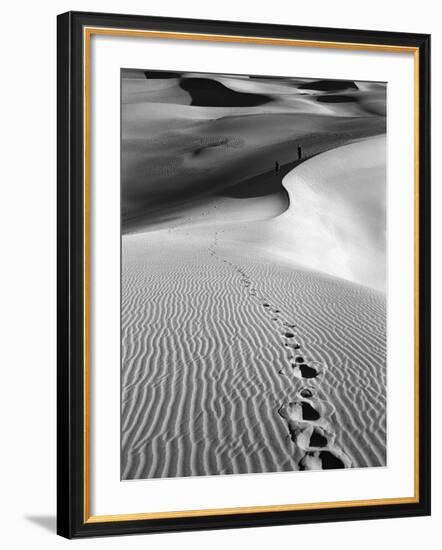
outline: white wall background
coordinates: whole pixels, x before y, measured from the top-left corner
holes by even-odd
[[[405,550],[425,545],[434,548],[442,531],[442,488],[440,466],[442,459],[442,406],[438,391],[442,384],[440,333],[442,326],[441,312],[442,248],[441,236],[442,224],[441,160],[442,138],[441,97],[442,91],[442,10],[437,2],[429,0],[393,2],[378,0],[359,2],[352,0],[316,0],[312,2],[292,2],[281,0],[260,3],[254,0],[211,2],[204,0],[160,0],[153,2],[134,0],[78,1],[80,0],[32,1],[9,2],[2,7],[1,47],[0,126],[2,151],[0,205],[1,264],[0,307],[1,361],[0,392],[0,503],[1,543],[4,548],[53,549],[74,544],[82,548],[162,548],[191,547],[197,549],[292,547],[326,545],[329,550],[388,548],[393,545]],[[56,14],[68,10],[78,10],[277,23],[433,33],[433,63],[433,325],[433,517],[423,518],[296,526],[101,539],[70,542],[55,536],[55,262],[56,258],[55,197]]]

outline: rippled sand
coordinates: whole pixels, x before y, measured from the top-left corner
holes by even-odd
[[[325,216],[326,229],[338,223],[339,231],[309,235],[309,228],[295,220],[311,216],[319,198],[330,179],[317,177],[322,164],[321,155],[294,169],[283,182],[290,197],[289,210],[275,211],[274,204],[265,220],[238,222],[238,200],[214,199],[194,209],[165,229],[122,236],[122,479],[129,479],[286,471],[351,467],[377,467],[386,465],[386,293],[355,281],[363,276],[343,262],[341,277],[311,267],[305,245],[319,246],[318,239],[337,250],[354,234],[354,217]],[[295,186],[307,186],[314,195],[298,209]],[[357,209],[358,193],[348,196],[344,211],[359,214],[358,228],[365,225]],[[363,154],[378,159],[375,143],[368,141],[355,144]],[[342,160],[358,151],[341,148],[323,155],[337,155]],[[365,170],[358,179],[354,173],[353,185],[364,186],[369,179]],[[370,225],[367,220],[367,232],[356,237],[370,248]],[[296,244],[304,241],[303,252],[296,262]],[[293,241],[288,240],[287,224],[293,224]],[[256,217],[263,218],[262,199]],[[373,175],[381,168],[372,162]],[[333,181],[335,193],[340,180]]]

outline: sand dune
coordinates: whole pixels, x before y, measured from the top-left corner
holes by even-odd
[[[342,146],[307,160],[288,173],[283,167],[278,175],[273,171],[222,190],[217,194],[194,201],[175,209],[170,208],[161,216],[153,217],[150,226],[141,225],[144,229],[153,230],[163,227],[177,228],[191,226],[209,227],[208,231],[213,231],[212,224],[223,225],[224,241],[231,241],[231,246],[252,248],[272,261],[282,258],[325,273],[380,290],[385,291],[386,269],[385,235],[386,231],[386,156],[386,137],[381,135]]]
[[[327,450],[338,464],[355,467],[385,465],[385,297],[376,291],[282,263],[278,264],[223,244],[221,233],[216,244],[188,228],[170,233],[165,231],[123,237],[123,282],[122,325],[123,338],[122,407],[122,479],[282,471],[321,467],[323,459],[319,454]],[[321,416],[299,423],[279,412],[290,409],[305,401]],[[309,435],[328,439],[323,449],[305,443],[300,454],[293,442]],[[318,374],[312,378],[299,376],[297,358]],[[308,388],[312,388],[312,398],[299,397]]]
[[[278,254],[278,246],[272,246],[276,235],[292,223],[294,236],[311,213],[304,201],[296,201],[296,185],[305,186],[318,182],[314,193],[333,195],[333,173],[329,172],[331,184],[325,190],[318,176],[324,163],[320,156],[295,168],[284,181],[291,198],[290,207],[274,217],[266,209],[254,212],[268,221],[240,222],[224,197],[202,206],[165,229],[123,236],[123,282],[122,327],[123,332],[122,423],[123,479],[303,470],[326,468],[384,466],[386,461],[386,394],[385,293],[316,271],[303,264],[303,247],[296,263],[295,254]],[[376,142],[354,144],[367,155]],[[343,159],[342,149],[323,154]],[[351,215],[340,220],[349,224],[346,231],[352,233]],[[246,212],[254,211],[248,197]],[[305,239],[309,229],[308,223],[301,236]],[[342,166],[327,159],[327,166]],[[355,197],[349,196],[348,209]],[[299,226],[293,220],[300,215]],[[245,199],[229,199],[237,203]],[[280,248],[286,251],[287,241]]]
[[[262,216],[262,220],[242,226],[226,228],[225,235],[226,240],[231,234],[232,243],[243,246],[260,248],[263,254],[271,252],[272,257],[279,256],[319,271],[380,290],[385,291],[386,271],[386,157],[386,141],[384,135],[346,145],[319,155],[301,164],[283,178],[282,183],[289,196],[289,206],[278,216]],[[230,215],[221,211],[218,215],[228,220]],[[244,211],[249,210],[244,201]]]
[[[386,270],[386,137],[383,135],[337,148],[304,163],[285,178],[283,182],[294,206],[276,220],[274,232],[278,241],[284,240],[287,244],[285,251],[280,247],[282,254],[292,254],[298,262],[340,277],[385,291]]]
[[[373,83],[305,79],[169,73],[150,71],[147,79],[140,71],[127,71],[123,91],[123,117],[122,356],[121,478],[132,479],[386,466],[385,139],[385,85]]]
[[[276,161],[282,166],[297,160],[296,149],[301,146],[303,159],[355,140],[384,133],[386,128],[385,109],[385,85],[336,81],[317,81],[306,79],[282,79],[274,80],[224,75],[210,75],[190,73],[167,73],[146,71],[150,78],[144,77],[144,72],[128,71],[123,80],[122,95],[122,151],[123,219],[125,232],[142,231],[157,219],[194,201],[235,186],[247,179],[260,176],[274,167]]]

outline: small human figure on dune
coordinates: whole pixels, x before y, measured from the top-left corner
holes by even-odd
[[[298,160],[301,160],[302,158],[302,150],[301,146],[298,146],[297,148],[298,156]]]
[[[278,161],[276,161],[275,164],[275,172],[278,173],[279,173],[280,169],[280,165]]]

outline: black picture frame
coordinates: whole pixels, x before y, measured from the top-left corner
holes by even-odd
[[[218,529],[430,515],[430,35],[418,34],[216,21],[77,12],[69,12],[58,16],[57,63],[57,121],[58,142],[57,151],[58,209],[57,240],[58,262],[57,312],[58,318],[57,341],[58,345],[57,444],[58,465],[57,470],[57,533],[68,538],[210,529]],[[85,286],[84,203],[84,131],[84,27],[100,27],[186,33],[194,33],[309,41],[320,41],[347,44],[381,45],[413,48],[418,59],[419,123],[417,130],[419,194],[418,204],[419,224],[418,289],[418,420],[418,497],[414,502],[297,510],[185,517],[100,521],[89,521],[86,513],[84,416],[85,402],[89,397],[84,381],[84,290]]]

